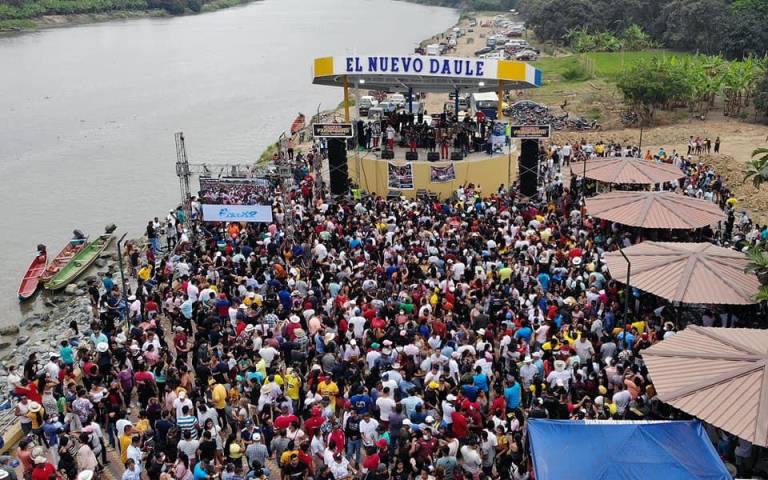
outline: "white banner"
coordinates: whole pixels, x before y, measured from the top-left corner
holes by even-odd
[[[216,205],[202,204],[203,221],[218,222],[251,222],[270,223],[273,221],[271,205]]]

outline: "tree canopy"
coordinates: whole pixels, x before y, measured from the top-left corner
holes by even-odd
[[[557,43],[566,43],[568,33],[573,30],[582,30],[590,32],[612,32],[618,36],[634,25],[651,36],[653,40],[671,48],[709,53],[723,53],[730,58],[743,58],[747,56],[764,56],[768,50],[768,0],[542,0],[520,0],[519,8],[526,16],[529,26],[533,28],[539,38]]]

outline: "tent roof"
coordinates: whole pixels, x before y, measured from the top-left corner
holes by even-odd
[[[461,92],[498,92],[500,82],[502,90],[535,88],[541,86],[542,75],[540,70],[523,62],[504,60],[413,55],[373,55],[367,56],[351,55],[336,57],[321,57],[314,60],[312,72],[314,84],[343,87],[345,76],[349,87],[362,89],[407,92],[411,88],[417,92],[453,92],[457,89]]]
[[[630,226],[647,228],[690,229],[699,228],[717,223],[725,218],[723,211],[715,204],[709,201],[670,192],[626,191],[614,191],[586,199],[586,210],[591,216]]]
[[[672,165],[653,162],[631,157],[598,157],[586,161],[586,178],[606,183],[623,184],[645,184],[650,185],[674,181],[684,176],[680,169]],[[585,165],[583,161],[577,161],[570,164],[572,174],[579,176],[584,175],[584,169]]]
[[[724,328],[690,326],[675,335],[643,351],[643,357],[660,400],[748,441],[764,447],[768,446],[768,330]]]
[[[639,421],[573,421],[530,419],[528,427],[536,478],[548,479],[565,478],[613,479],[617,478],[634,479],[662,478],[666,480],[701,479],[732,479],[707,436],[700,422],[696,421],[655,422]]]
[[[744,269],[749,261],[743,253],[704,242],[698,243],[659,242],[645,241],[622,250],[631,262],[630,285],[634,287],[672,301],[693,304],[755,304],[753,296],[758,292],[760,285],[756,275],[745,273]],[[612,277],[619,282],[626,283],[626,275],[627,265],[619,251],[606,254],[606,262]]]

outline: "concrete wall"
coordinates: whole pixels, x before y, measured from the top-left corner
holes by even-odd
[[[422,189],[436,193],[442,198],[448,198],[459,186],[469,183],[480,185],[484,194],[496,191],[501,184],[508,186],[517,178],[517,152],[513,151],[511,155],[507,154],[499,156],[489,157],[481,155],[477,158],[454,162],[430,162],[424,161],[406,162],[402,160],[392,160],[394,164],[401,165],[411,162],[414,176],[414,188],[410,190],[401,190],[402,194],[411,198],[415,197],[417,190]],[[383,196],[389,191],[388,184],[388,161],[371,158],[356,158],[355,153],[350,151],[348,155],[348,164],[349,176],[364,190]],[[441,183],[430,183],[430,166],[445,166],[453,163],[456,175],[455,181]]]

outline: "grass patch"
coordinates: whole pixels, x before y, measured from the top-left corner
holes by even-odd
[[[559,81],[574,82],[589,80],[594,77],[612,80],[626,67],[640,61],[658,57],[667,57],[671,56],[680,57],[688,56],[692,54],[681,52],[674,52],[667,50],[649,50],[647,51],[617,52],[594,52],[583,54],[578,54],[556,57],[545,57],[531,63],[542,71],[544,80],[555,82]]]
[[[274,154],[278,152],[279,144],[280,143],[276,142],[267,147],[263,153],[262,153],[257,161],[257,165],[266,163],[272,160]]]
[[[232,7],[244,4],[249,2],[252,0],[214,0],[208,3],[207,3],[202,6],[201,12],[209,12]]]
[[[7,20],[0,20],[0,31],[15,31],[32,29],[36,27],[36,23],[30,20],[26,19],[9,19]]]

